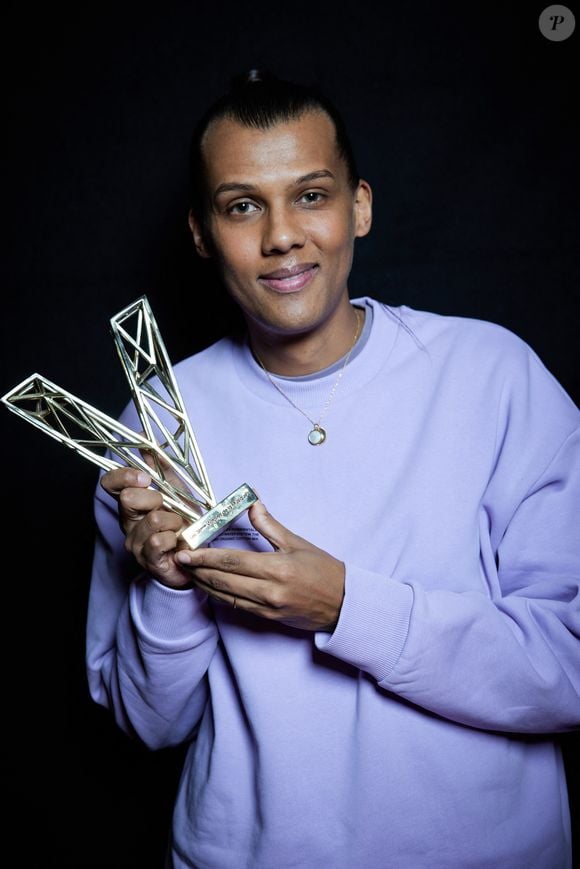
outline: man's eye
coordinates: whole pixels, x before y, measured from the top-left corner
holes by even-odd
[[[324,200],[325,196],[323,193],[316,191],[308,191],[302,195],[300,199],[308,204],[316,204]]]
[[[240,201],[242,202],[237,202],[227,208],[227,212],[231,214],[246,214],[251,213],[256,210],[256,206],[252,203],[248,201]]]

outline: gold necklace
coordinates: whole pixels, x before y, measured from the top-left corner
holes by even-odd
[[[323,418],[331,403],[349,360],[353,349],[359,337],[364,318],[359,318],[359,309],[355,307],[356,325],[354,337],[338,376],[320,413],[318,422],[311,419],[282,389],[274,380],[262,362],[258,355],[254,352],[254,356],[264,371],[270,382],[289,403],[304,416],[307,418],[313,427],[308,434],[308,442],[312,445],[321,445],[326,440],[327,434],[326,430],[321,425]]]

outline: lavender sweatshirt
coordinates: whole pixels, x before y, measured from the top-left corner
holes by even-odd
[[[205,869],[563,869],[571,865],[569,813],[563,764],[553,734],[580,726],[580,412],[532,350],[510,331],[490,323],[399,308],[390,310],[371,298],[361,299],[373,322],[365,346],[350,361],[325,418],[328,440],[316,448],[306,442],[310,423],[273,388],[245,345],[225,339],[174,367],[218,499],[246,482],[255,487],[274,518],[346,563],[345,598],[335,631],[310,633],[274,624],[209,601],[197,590],[174,591],[141,574],[125,552],[113,502],[98,488],[96,500],[97,537],[87,625],[87,667],[92,698],[112,710],[119,725],[154,748],[190,741],[175,808],[172,839],[173,866]],[[337,372],[281,383],[287,394],[315,420],[326,402]],[[211,545],[270,550],[245,515]],[[131,406],[123,418],[132,427],[138,426]]]

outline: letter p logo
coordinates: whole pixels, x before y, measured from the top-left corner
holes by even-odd
[[[541,34],[551,41],[562,41],[568,38],[573,32],[575,28],[575,19],[574,15],[570,9],[562,5],[551,5],[544,9],[538,19],[538,24]]]

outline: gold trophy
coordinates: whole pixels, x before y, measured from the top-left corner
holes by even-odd
[[[164,505],[178,513],[189,523],[179,535],[192,550],[209,543],[259,498],[249,485],[243,484],[218,503],[215,498],[195,436],[162,338],[146,296],[142,296],[110,319],[110,325],[116,348],[127,379],[143,431],[137,433],[38,374],[32,374],[0,399],[12,411],[47,434],[63,443],[105,470],[129,465],[146,472],[152,477],[152,486],[161,492]],[[167,477],[178,478],[179,484],[174,483]]]

